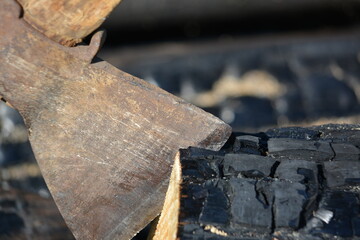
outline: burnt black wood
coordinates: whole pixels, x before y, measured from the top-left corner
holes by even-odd
[[[335,239],[351,239],[360,237],[360,130],[359,125],[325,125],[311,128],[288,128],[272,129],[263,134],[235,134],[230,143],[220,152],[212,152],[195,149],[183,150],[181,160],[183,176],[178,238],[183,239]]]

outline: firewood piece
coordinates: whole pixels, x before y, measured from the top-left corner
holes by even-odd
[[[315,149],[311,145],[305,148],[303,142],[309,141],[303,129],[298,128],[299,132],[290,133],[296,138],[287,138],[286,142],[291,144],[284,145],[282,141],[278,141],[282,150],[272,160],[271,175],[250,175],[238,174],[239,170],[253,169],[257,165],[259,171],[263,172],[270,167],[268,156],[259,156],[254,153],[253,163],[245,162],[246,155],[232,152],[232,146],[222,150],[228,154],[191,155],[190,150],[182,150],[180,160],[182,172],[180,187],[180,206],[177,213],[178,219],[177,225],[167,226],[177,232],[176,237],[167,239],[191,240],[206,239],[230,240],[247,239],[287,239],[298,240],[315,239],[356,238],[360,236],[359,226],[360,220],[358,215],[360,204],[358,199],[359,193],[359,176],[360,166],[357,161],[343,161],[324,160],[328,153],[321,148]],[[342,125],[328,125],[311,128],[324,133],[316,137],[318,141],[340,142],[356,152],[358,126]],[[302,160],[290,159],[297,144],[304,152],[308,151],[312,154],[305,154]],[[215,168],[219,169],[219,174],[208,175],[204,178],[202,172],[214,172]],[[231,164],[235,164],[237,171],[228,171],[230,165],[227,159],[231,159]],[[275,139],[265,135],[261,140],[270,141]],[[333,131],[338,133],[331,137]],[[285,132],[283,128],[277,132]]]

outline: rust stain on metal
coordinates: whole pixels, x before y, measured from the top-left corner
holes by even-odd
[[[49,39],[18,17],[21,9],[13,0],[0,0],[0,94],[22,114],[29,129],[31,144],[45,179],[58,207],[71,230],[78,239],[129,239],[160,212],[166,192],[174,157],[179,148],[198,146],[216,150],[222,146],[231,132],[230,127],[215,117],[188,103],[158,88],[119,70],[105,62],[91,63],[91,58],[98,49],[93,46],[80,50],[67,48]]]

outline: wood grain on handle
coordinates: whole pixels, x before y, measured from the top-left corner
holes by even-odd
[[[49,38],[66,46],[73,46],[82,41],[82,39],[88,35],[100,26],[111,12],[122,0],[18,0],[24,10],[24,19],[30,24]]]

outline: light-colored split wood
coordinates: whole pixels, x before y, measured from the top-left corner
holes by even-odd
[[[177,230],[179,214],[180,202],[180,194],[181,174],[180,157],[180,153],[177,153],[175,159],[174,164],[171,175],[169,186],[167,191],[165,200],[164,204],[156,230],[153,240],[175,240],[177,236]]]

